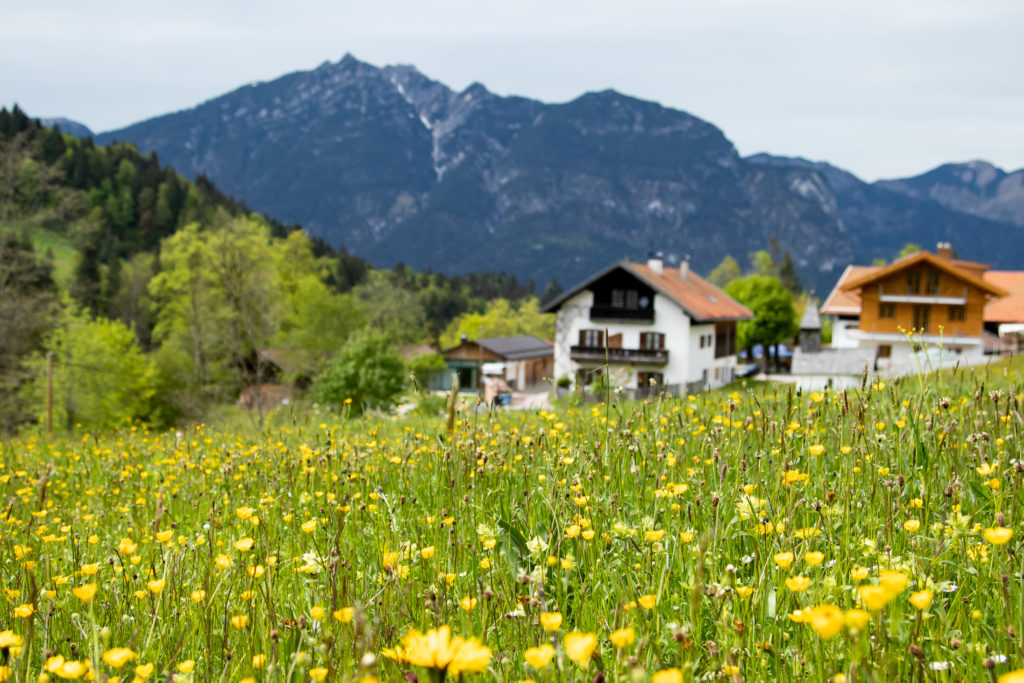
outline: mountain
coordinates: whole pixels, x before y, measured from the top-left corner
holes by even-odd
[[[475,83],[459,93],[407,66],[375,67],[347,55],[338,62],[243,87],[194,107],[97,136],[98,142],[130,141],[189,175],[205,174],[226,192],[283,221],[301,223],[313,235],[385,266],[396,262],[453,273],[498,269],[543,283],[553,278],[571,283],[622,257],[642,258],[650,250],[662,250],[670,260],[689,257],[697,270],[707,272],[729,253],[741,258],[775,240],[790,253],[804,281],[820,291],[829,288],[847,263],[894,255],[907,240],[930,244],[941,239],[956,242],[962,220],[972,234],[993,234],[997,223],[951,211],[935,202],[868,185],[837,168],[779,157],[742,158],[720,129],[692,115],[610,91],[589,93],[561,105],[498,95]],[[960,250],[964,257],[990,258],[976,241]],[[999,257],[1024,256],[1024,245],[1000,251]]]
[[[1017,226],[975,215],[952,210],[929,198],[920,198],[892,189],[885,183],[867,183],[848,172],[823,162],[813,162],[805,159],[758,154],[745,159],[750,163],[781,169],[800,169],[817,174],[828,185],[842,219],[846,234],[854,238],[860,263],[869,263],[876,259],[891,260],[906,243],[915,243],[929,249],[941,241],[952,243],[961,258],[968,258],[1004,267],[1018,268],[1022,254],[1021,239],[1007,240],[1007,231],[1020,231]]]
[[[876,185],[911,197],[931,199],[948,208],[960,212],[1024,226],[1024,168],[1009,173],[985,161],[945,164],[918,176],[902,179],[879,181]]]
[[[71,134],[72,136],[80,138],[90,137],[94,134],[88,127],[81,123],[64,117],[53,117],[51,118],[41,118],[40,123],[45,126],[50,127],[58,126],[64,132]]]

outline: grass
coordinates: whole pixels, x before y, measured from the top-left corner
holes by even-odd
[[[65,290],[71,282],[77,250],[72,241],[66,236],[40,226],[38,223],[29,220],[7,223],[2,226],[3,231],[22,232],[27,232],[37,253],[43,255],[49,251],[53,254],[54,280]]]
[[[768,386],[682,399],[567,407],[553,412],[459,412],[448,431],[445,416],[353,419],[307,411],[276,413],[262,432],[235,425],[155,433],[142,428],[50,439],[38,435],[0,444],[0,490],[4,491],[0,577],[8,603],[0,622],[6,680],[86,679],[206,681],[419,680],[574,681],[989,681],[1024,667],[1021,541],[1022,494],[1020,362],[839,393],[803,394]]]

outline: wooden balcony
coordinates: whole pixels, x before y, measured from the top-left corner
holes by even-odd
[[[665,365],[668,361],[668,351],[664,349],[658,350],[594,347],[572,346],[570,350],[570,357],[573,361],[589,363],[606,363],[620,365]]]
[[[937,292],[927,293],[909,293],[900,290],[886,292],[883,286],[879,284],[878,289],[879,301],[889,303],[935,304],[944,305],[965,305],[967,301],[968,289],[964,287],[961,296],[952,295],[948,293],[941,295]]]
[[[590,308],[590,321],[605,321],[614,322],[618,321],[627,322],[634,322],[653,323],[655,318],[653,306],[647,309],[630,309],[622,307],[616,307],[601,305],[595,305]]]

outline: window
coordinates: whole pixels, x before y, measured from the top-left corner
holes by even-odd
[[[929,271],[927,274],[925,293],[932,294],[938,294],[939,290],[939,282],[940,276],[938,272],[934,271]]]
[[[632,310],[638,309],[638,304],[639,294],[637,290],[626,290],[626,308]]]
[[[644,332],[640,334],[640,348],[643,350],[655,351],[664,349],[665,336],[663,333],[651,332]]]
[[[892,349],[891,345],[879,345],[877,349],[877,358],[890,358],[892,354]]]
[[[895,318],[895,304],[891,303],[881,302],[879,305],[879,318]]]
[[[948,307],[948,317],[949,321],[965,321],[966,307],[962,305],[952,305]]]
[[[576,385],[578,389],[597,383],[601,383],[603,376],[603,368],[596,368],[592,369],[582,368],[578,368],[576,375]]]
[[[604,348],[604,331],[596,329],[582,329],[579,333],[579,346],[587,348]]]
[[[699,345],[700,348],[704,348],[705,344],[705,336],[701,334],[700,338]]]
[[[611,295],[611,306],[615,308],[623,308],[625,305],[625,290],[621,289],[613,289]]]
[[[919,271],[912,271],[907,273],[907,294],[918,294],[920,290],[921,279]]]
[[[637,372],[637,386],[638,394],[645,395],[658,392],[663,389],[664,377],[662,373],[650,372]]]
[[[735,322],[716,323],[716,330],[714,335],[715,357],[719,358],[735,354]]]
[[[914,331],[926,333],[929,331],[930,310],[930,306],[924,305],[915,305],[913,309],[913,325]]]

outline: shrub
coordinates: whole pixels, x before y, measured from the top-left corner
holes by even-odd
[[[317,378],[312,391],[317,401],[338,409],[347,405],[353,414],[359,414],[368,409],[389,409],[405,387],[405,367],[401,358],[391,345],[386,337],[376,332],[367,332],[355,336],[344,346],[339,354]]]

